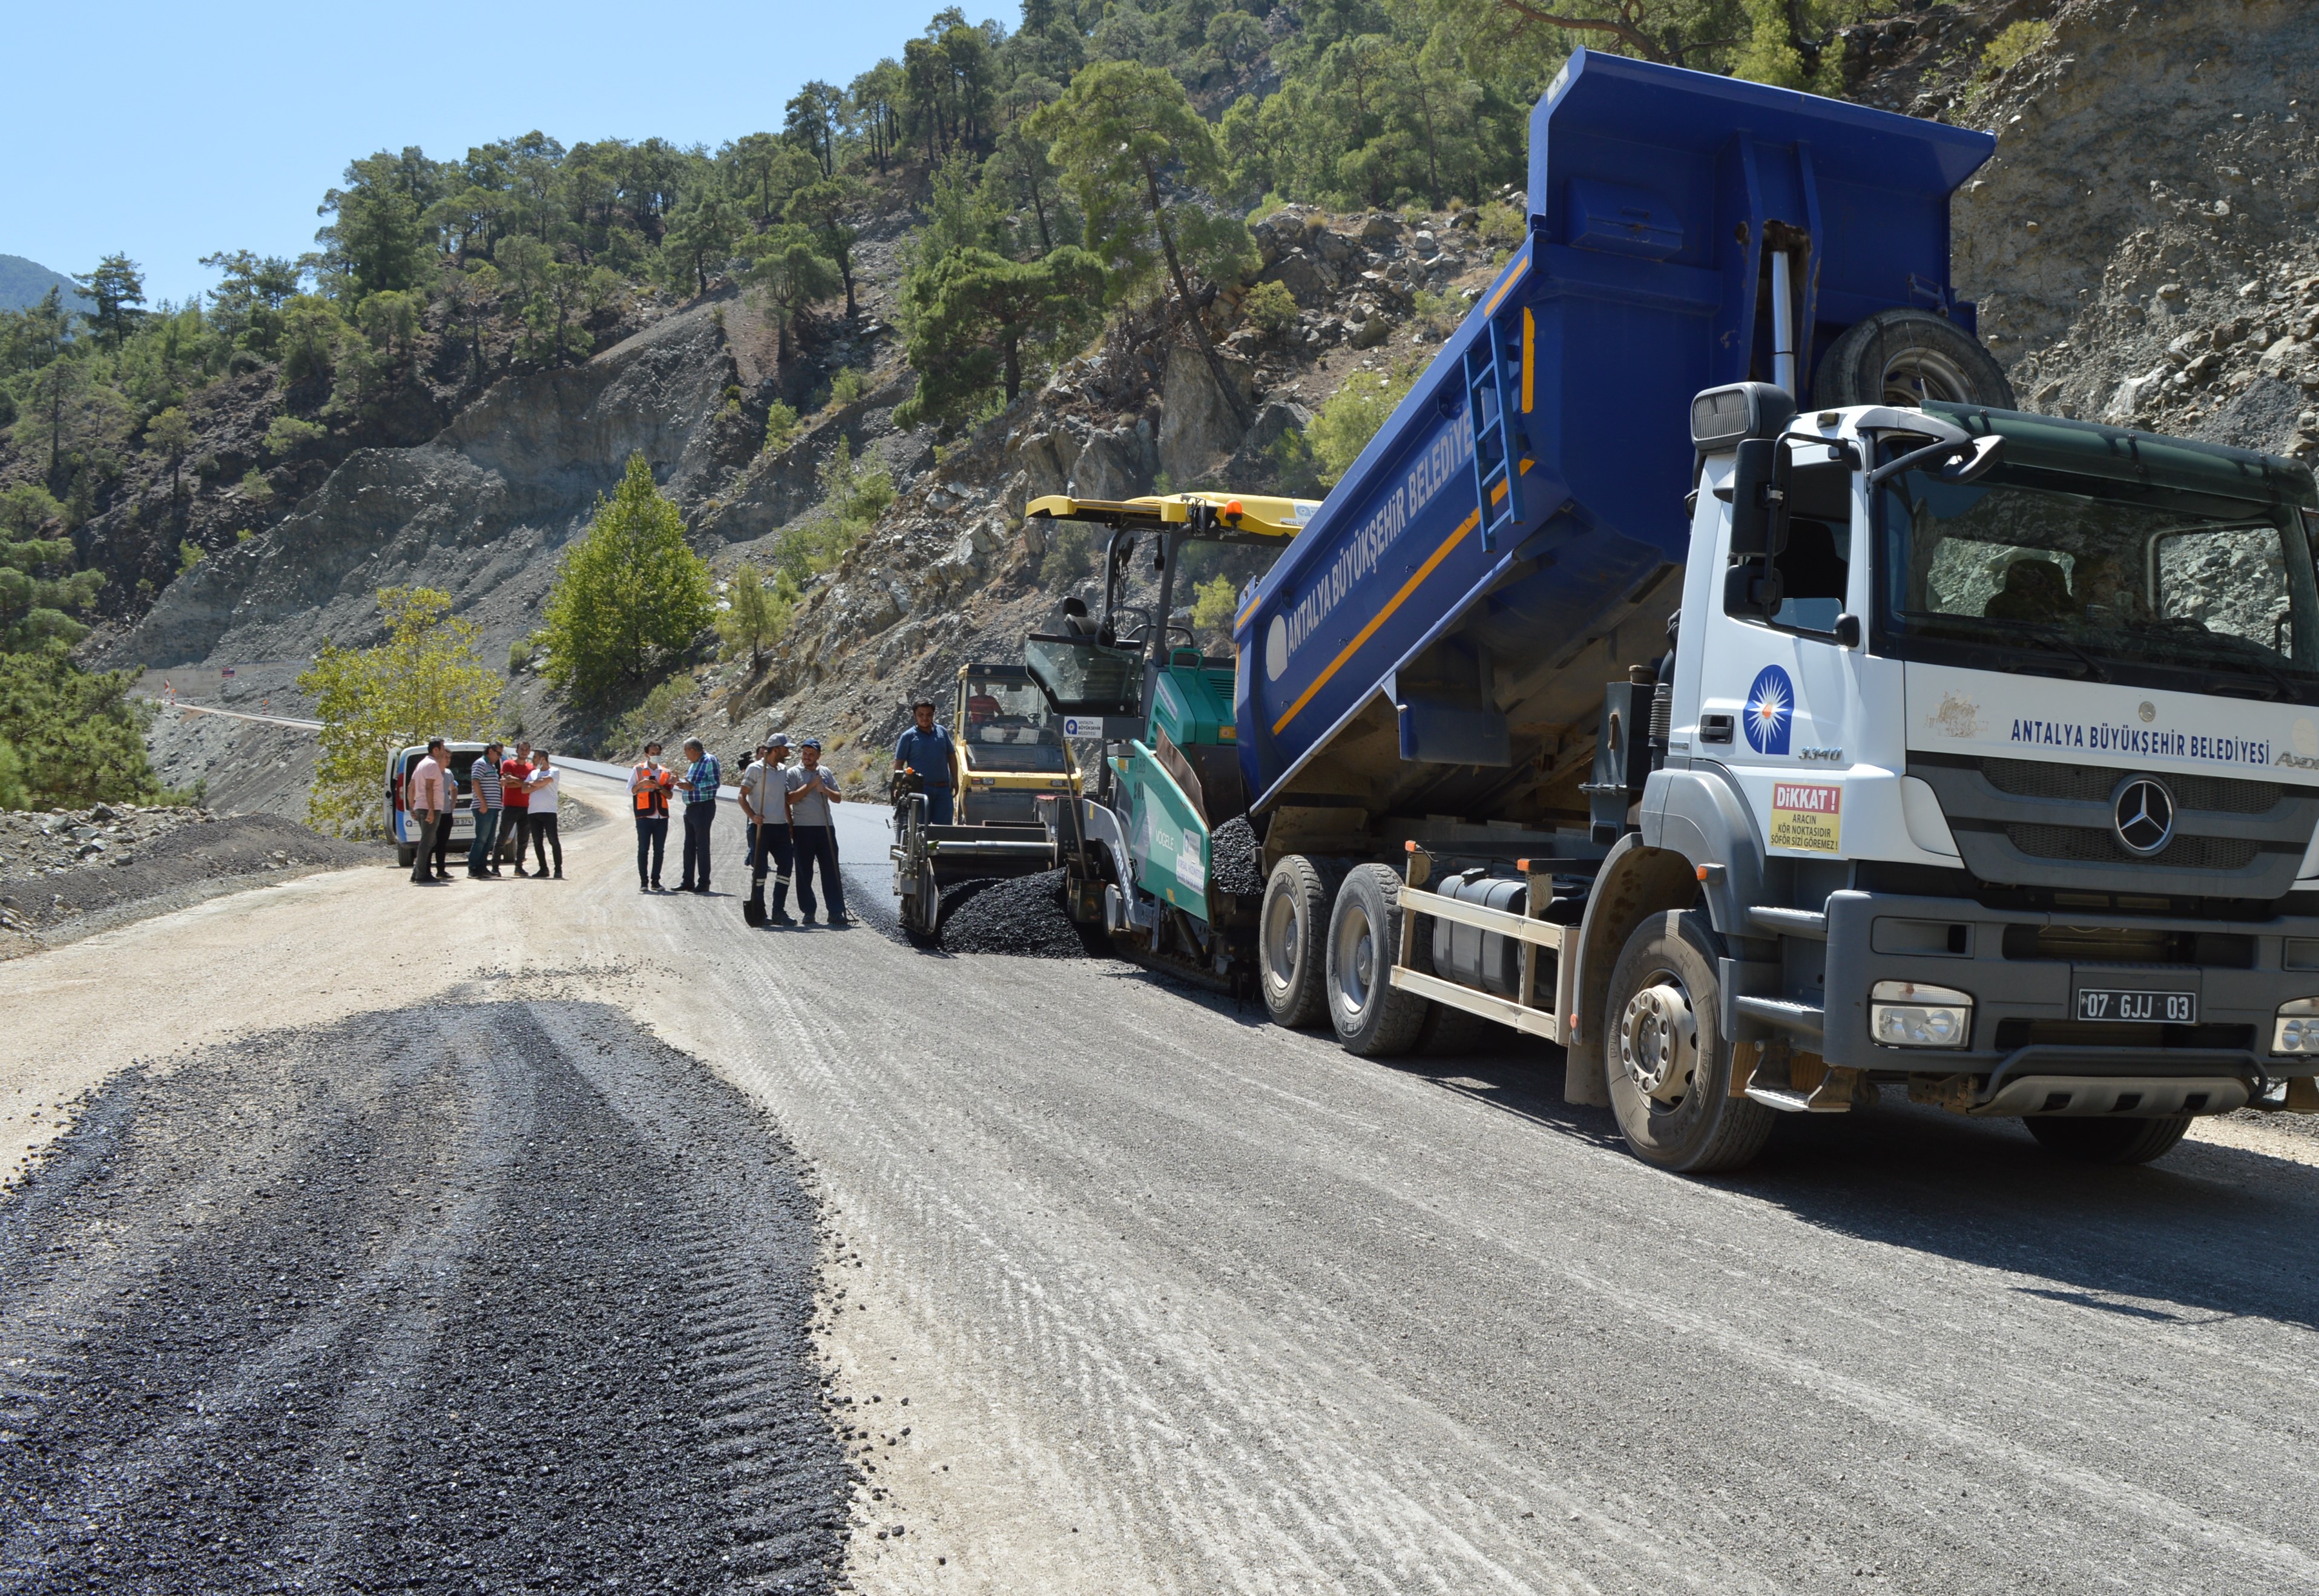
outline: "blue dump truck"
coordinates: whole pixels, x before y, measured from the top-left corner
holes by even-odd
[[[1257,991],[1282,1025],[1325,1024],[1361,1055],[1466,1046],[1493,1024],[1561,1048],[1566,1097],[1610,1107],[1639,1157],[1690,1172],[1743,1164],[1784,1113],[1845,1113],[1890,1088],[1968,1115],[2017,1116],[2053,1151],[2101,1163],[2156,1158],[2202,1113],[2319,1107],[2319,597],[2312,569],[2319,498],[2305,468],[2260,455],[2019,412],[1948,275],[1949,197],[1993,151],[1989,136],[1789,92],[1579,51],[1533,114],[1528,239],[1324,503],[1203,492],[1111,504],[1044,499],[1031,510],[1108,527],[1101,613],[1069,601],[1026,642],[1025,664],[1073,731],[1105,739],[1095,791],[1045,806],[1074,912],[1151,958]],[[1264,544],[1279,554],[1241,599],[1232,661],[1204,658],[1175,611],[1177,558],[1196,539]]]

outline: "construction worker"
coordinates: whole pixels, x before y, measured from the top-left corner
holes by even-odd
[[[469,769],[474,833],[467,861],[467,873],[471,879],[496,878],[501,874],[492,853],[504,808],[503,780],[500,773],[502,745],[496,741],[489,742]]]
[[[684,800],[682,852],[680,891],[706,895],[710,891],[710,843],[721,781],[721,764],[699,738],[689,738],[683,745],[688,762],[680,786]]]
[[[785,774],[781,767],[788,753],[786,736],[758,744],[756,758],[747,767],[738,785],[739,803],[744,816],[748,841],[746,858],[751,873],[750,904],[756,906],[744,915],[753,924],[762,909],[764,881],[769,872],[775,875],[775,897],[772,911],[763,918],[774,924],[792,924],[786,907],[792,858],[785,801]]]
[[[406,806],[420,826],[411,879],[413,884],[436,884],[438,879],[448,879],[447,871],[438,878],[430,856],[447,843],[451,823],[453,782],[447,765],[445,740],[439,736],[429,738],[424,757],[411,769],[405,781]]]
[[[643,759],[631,771],[629,785],[636,830],[640,892],[662,891],[661,879],[668,827],[669,802],[677,778],[661,760],[662,744],[656,738],[645,744]]]
[[[787,734],[774,733],[768,738],[763,763],[765,776],[754,801],[758,815],[754,841],[756,852],[753,869],[761,875],[770,870],[775,885],[769,922],[784,925],[795,923],[786,908],[795,859],[793,834],[790,823],[786,795],[791,745]]]
[[[785,785],[785,807],[795,851],[796,884],[803,922],[810,924],[817,906],[812,882],[817,862],[829,906],[826,922],[831,927],[847,924],[830,804],[844,800],[832,774],[819,764],[821,747],[818,738],[806,737],[800,744],[800,767],[789,772]]]
[[[947,825],[952,823],[954,748],[949,730],[935,724],[934,700],[920,697],[913,706],[914,726],[903,732],[896,745],[894,771],[898,774],[906,768],[916,771],[926,803],[928,825]]]

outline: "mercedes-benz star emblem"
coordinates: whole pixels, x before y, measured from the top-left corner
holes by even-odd
[[[2148,857],[2161,852],[2173,838],[2175,805],[2171,793],[2156,779],[2137,776],[2122,782],[2113,799],[2115,829],[2122,843],[2136,856]]]

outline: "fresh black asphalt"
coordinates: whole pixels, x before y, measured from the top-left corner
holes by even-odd
[[[259,1035],[112,1083],[0,1214],[0,1589],[26,1591],[825,1590],[837,1574],[846,1465],[823,1408],[807,1339],[817,1247],[815,1207],[794,1158],[740,1096],[609,1008],[562,1003],[494,1002],[369,1014],[326,1028]]]

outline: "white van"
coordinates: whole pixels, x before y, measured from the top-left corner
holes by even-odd
[[[404,802],[405,776],[427,755],[424,744],[400,748],[390,755],[386,776],[385,816],[390,833],[396,843],[399,865],[409,870],[415,862],[421,827]],[[472,846],[474,830],[470,769],[486,746],[481,742],[456,742],[447,744],[447,753],[456,789],[451,831],[451,849],[456,852]]]

